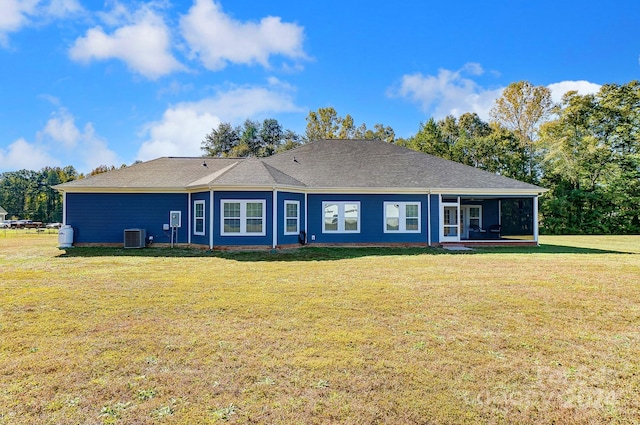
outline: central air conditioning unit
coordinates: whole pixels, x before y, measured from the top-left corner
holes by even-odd
[[[144,248],[146,245],[146,229],[124,229],[124,248]]]

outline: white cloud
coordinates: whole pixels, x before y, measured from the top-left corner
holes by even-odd
[[[90,123],[86,123],[74,151],[81,158],[83,170],[90,170],[95,168],[100,165],[118,165],[120,162],[116,153],[109,148],[107,142],[95,134],[94,126]]]
[[[304,36],[304,29],[296,24],[282,22],[280,17],[269,16],[262,19],[258,22],[243,22],[236,20],[224,13],[221,6],[213,0],[196,0],[186,16],[181,17],[180,26],[183,36],[187,42],[193,55],[199,58],[209,70],[219,70],[225,67],[228,63],[245,64],[259,64],[265,67],[269,67],[269,56],[274,55],[280,55],[291,58],[297,59],[306,57],[302,47]]]
[[[161,120],[149,123],[145,129],[148,139],[143,143],[138,152],[137,159],[142,160],[147,160],[161,156],[202,156],[201,143],[205,136],[221,122],[240,122],[247,118],[257,118],[269,113],[290,112],[302,112],[301,108],[295,105],[290,93],[290,88],[278,81],[276,85],[265,87],[234,87],[226,91],[220,92],[215,96],[195,102],[184,102],[171,107],[165,111]]]
[[[465,78],[465,75],[478,76],[484,72],[479,63],[468,63],[459,70],[455,71],[440,69],[437,75],[407,74],[403,76],[399,85],[389,90],[388,94],[393,97],[402,97],[419,104],[424,112],[432,114],[436,118],[442,118],[448,115],[458,116],[466,112],[475,112],[483,119],[488,119],[490,109],[504,88],[492,89],[485,89],[470,78]]]
[[[34,0],[2,0],[0,18],[0,46],[7,46],[8,42],[8,34],[12,32],[17,32],[27,25],[53,19],[60,19],[83,10],[77,0],[52,0],[48,1]]]
[[[118,158],[114,151],[109,149],[106,142],[96,134],[95,130],[92,123],[86,123],[83,129],[78,128],[75,122],[75,117],[65,109],[61,107],[58,111],[54,112],[52,117],[47,122],[43,130],[37,133],[37,139],[46,147],[60,155],[67,157],[73,157],[80,161],[83,170],[90,170],[100,165],[118,165]]]
[[[203,152],[199,149],[204,136],[220,123],[220,118],[211,113],[200,110],[197,104],[181,104],[165,110],[162,120],[148,124],[149,139],[143,143],[138,152],[137,159],[142,160],[147,160],[163,156],[200,156]]]
[[[559,103],[564,95],[565,94],[570,91],[577,91],[579,95],[584,95],[597,93],[600,89],[601,85],[582,80],[578,81],[564,81],[557,83],[550,84],[547,86],[551,91],[552,99],[554,103]]]
[[[5,149],[0,149],[0,170],[9,171],[15,171],[23,169],[38,170],[46,166],[58,165],[58,161],[54,158],[41,146],[27,142],[25,139],[21,138],[12,143]]]
[[[0,15],[0,38],[5,33],[17,31],[29,21],[29,16],[35,13],[39,0],[3,0],[2,8],[2,12]]]
[[[81,136],[81,133],[76,126],[74,117],[62,108],[59,112],[54,114],[54,117],[49,120],[42,131],[38,133],[40,137],[49,137],[54,141],[62,143],[63,146],[69,148],[73,148],[77,143]]]
[[[156,79],[162,76],[185,68],[171,54],[171,40],[170,31],[160,15],[159,15],[149,7],[143,7],[134,13],[126,15],[120,5],[110,22],[115,22],[120,19],[128,20],[128,24],[122,25],[111,34],[106,34],[102,27],[95,27],[88,30],[85,36],[77,39],[68,52],[72,60],[88,63],[93,60],[119,59],[125,62],[130,69],[150,79]]]
[[[502,94],[505,87],[490,89],[484,88],[472,79],[464,76],[481,76],[484,72],[480,64],[474,63],[467,63],[460,70],[454,71],[440,69],[437,75],[407,74],[403,76],[399,85],[388,90],[388,96],[406,98],[420,105],[423,111],[431,115],[436,119],[440,119],[448,115],[458,116],[467,112],[475,112],[484,120],[489,120],[489,113],[495,102]],[[573,90],[582,95],[595,93],[600,89],[600,85],[586,81],[564,81],[548,85],[554,102],[559,102],[565,93]]]
[[[46,123],[43,129],[37,132],[35,142],[29,142],[22,137],[10,144],[5,150],[0,149],[0,170],[12,170],[25,169],[38,170],[46,166],[55,166],[74,165],[80,172],[87,172],[101,165],[119,165],[118,156],[110,149],[105,141],[97,135],[92,123],[86,123],[82,129],[76,126],[75,117],[63,108],[59,108]]]
[[[77,0],[51,0],[50,4],[46,8],[46,14],[50,16],[59,18],[63,17],[80,12],[82,8]]]

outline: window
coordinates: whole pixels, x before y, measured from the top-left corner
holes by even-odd
[[[323,222],[323,233],[329,233],[333,232],[340,233],[359,233],[360,225],[360,202],[323,202],[323,209],[324,213]]]
[[[196,200],[198,201],[194,201],[194,235],[205,235],[205,201],[201,200]]]
[[[478,206],[477,207],[473,206],[474,207],[468,207],[469,227],[473,227],[480,228],[482,227],[481,222],[481,208],[482,207]]]
[[[385,219],[384,226],[384,232],[387,233],[397,232],[402,233],[420,233],[420,203],[416,202],[385,202],[384,205]]]
[[[263,236],[267,233],[265,232],[266,212],[266,202],[263,200],[221,200],[222,217],[221,228],[221,234],[227,236]]]
[[[285,214],[284,233],[287,235],[299,234],[299,201],[285,201],[284,204],[285,210]]]

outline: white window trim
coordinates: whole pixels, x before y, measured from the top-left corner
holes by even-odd
[[[322,201],[322,233],[339,234],[345,234],[352,233],[356,234],[360,233],[361,225],[361,218],[362,212],[361,205],[360,201]],[[344,230],[345,214],[345,204],[353,204],[357,205],[358,210],[357,225],[357,230]],[[325,227],[325,211],[326,205],[330,204],[334,204],[338,206],[338,226],[337,230],[327,230]]]
[[[222,236],[266,236],[266,201],[263,199],[220,199],[220,230]],[[231,217],[234,219],[240,219],[240,232],[225,232],[224,227],[224,221],[226,218],[224,215],[224,203],[240,203],[240,217]],[[246,207],[248,203],[258,203],[262,204],[262,216],[260,217],[262,220],[262,232],[247,232],[246,227],[247,219],[252,218],[259,218],[257,217],[246,217]]]
[[[421,202],[417,201],[407,201],[401,202],[385,201],[384,204],[383,225],[384,233],[421,233]],[[399,230],[391,230],[387,229],[387,205],[399,205]],[[406,209],[407,205],[418,205],[418,230],[406,230]]]
[[[296,200],[284,200],[284,235],[298,235],[300,232],[300,202]],[[296,205],[297,214],[295,218],[296,220],[296,232],[287,232],[287,223],[288,219],[293,219],[294,217],[287,217],[287,205]]]
[[[482,205],[474,204],[464,204],[460,207],[466,210],[465,212],[466,216],[465,219],[466,221],[465,226],[470,226],[470,221],[472,218],[470,214],[471,207],[472,208],[478,208],[479,212],[479,217],[476,218],[479,220],[479,227],[483,229],[483,221],[482,217],[483,217]]]
[[[193,209],[194,219],[193,223],[194,235],[203,236],[206,234],[206,209],[205,211],[206,204],[204,200],[197,200],[193,202]],[[202,217],[197,217],[197,205],[202,205]],[[202,231],[200,232],[196,231],[197,227],[198,220],[202,220]]]

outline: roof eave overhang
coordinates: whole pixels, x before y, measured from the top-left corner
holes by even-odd
[[[185,188],[173,187],[99,187],[56,187],[54,188],[60,192],[73,193],[186,193]]]
[[[430,192],[434,194],[446,194],[469,195],[525,195],[529,196],[540,195],[549,190],[547,189],[537,187],[530,189],[507,189],[503,188],[501,189],[495,188],[491,189],[469,188],[433,188]]]
[[[378,187],[374,188],[368,187],[316,187],[302,189],[308,193],[339,193],[386,194],[390,193],[397,194],[423,194],[427,193],[434,194],[478,195],[490,195],[494,196],[507,195],[514,195],[533,196],[541,194],[549,190],[544,188],[524,189],[499,189],[455,188],[410,188],[388,187]]]
[[[274,190],[313,193],[388,194],[423,194],[427,193],[449,195],[469,195],[512,196],[516,195],[527,196],[538,196],[549,190],[543,188],[525,189],[505,189],[453,188],[410,188],[388,187],[304,187],[272,184],[270,185],[209,185],[182,187],[55,187],[59,192],[76,193],[191,193],[209,191],[270,191]]]

